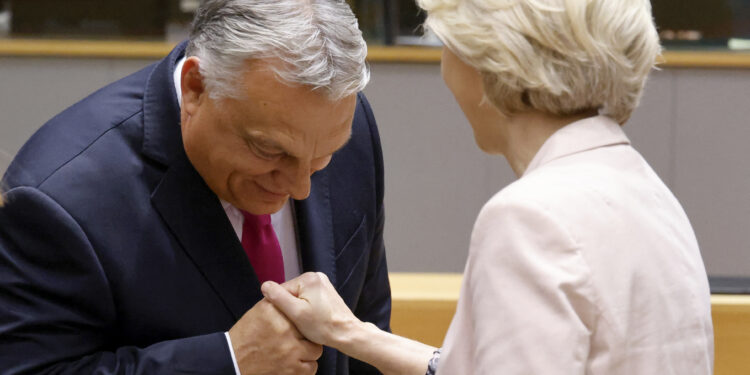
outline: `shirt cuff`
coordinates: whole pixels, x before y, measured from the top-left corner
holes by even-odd
[[[232,345],[231,339],[228,332],[225,332],[225,335],[231,357],[235,371],[235,375],[241,375]]]

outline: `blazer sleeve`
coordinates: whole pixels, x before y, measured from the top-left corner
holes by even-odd
[[[116,328],[117,313],[106,275],[84,231],[62,207],[38,189],[27,187],[16,187],[6,193],[6,206],[0,209],[0,374],[149,374],[181,373],[200,374],[235,374],[232,361],[223,332],[161,342],[142,348],[131,346],[119,347],[115,345],[117,334]]]
[[[496,197],[485,206],[478,217],[472,236],[467,276],[470,307],[465,326],[471,327],[472,343],[463,343],[473,346],[471,361],[477,374],[583,374],[589,350],[589,341],[596,310],[590,280],[590,270],[581,253],[578,245],[564,224],[541,205],[527,200],[503,200]]]
[[[390,332],[391,296],[383,237],[384,223],[384,209],[383,205],[384,191],[384,172],[382,152],[379,135],[375,119],[370,106],[364,95],[360,94],[358,99],[362,105],[370,132],[372,144],[372,150],[374,157],[376,209],[376,219],[373,228],[367,271],[358,304],[354,310],[355,315],[361,320],[373,323],[381,329]],[[375,368],[355,359],[350,359],[350,374],[381,374]]]

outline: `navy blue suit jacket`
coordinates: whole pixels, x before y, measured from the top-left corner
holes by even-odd
[[[165,59],[104,88],[53,118],[27,142],[10,166],[3,180],[7,203],[0,211],[0,374],[32,373],[111,374],[235,374],[224,333],[262,297],[256,276],[218,200],[186,158],[181,139],[179,113],[172,75],[176,62],[184,53],[184,43]],[[328,167],[313,176],[310,198],[294,202],[299,247],[304,271],[324,271],[358,318],[389,329],[390,297],[382,235],[383,225],[383,175],[381,150],[375,122],[365,96],[359,95],[350,143],[334,155]],[[327,347],[319,362],[319,374],[372,373],[376,370]]]

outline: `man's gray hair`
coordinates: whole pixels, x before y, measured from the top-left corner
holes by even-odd
[[[186,55],[200,58],[200,71],[211,98],[242,97],[238,85],[248,68],[248,62],[261,59],[278,59],[281,63],[270,64],[281,80],[287,83],[308,86],[315,90],[323,90],[331,100],[337,100],[362,90],[369,81],[370,74],[366,63],[367,47],[355,17],[347,3],[342,0],[205,0],[197,11],[193,23]]]

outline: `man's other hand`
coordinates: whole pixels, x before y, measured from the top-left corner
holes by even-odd
[[[229,331],[232,346],[240,371],[242,375],[254,375],[315,374],[317,367],[317,360],[322,354],[322,346],[306,340],[286,317],[274,306],[264,299],[251,308]]]

